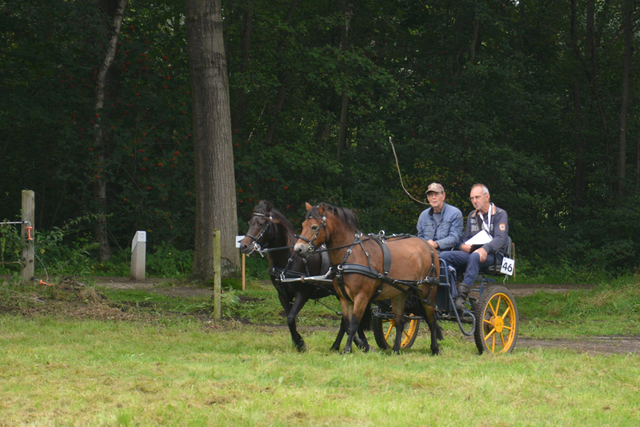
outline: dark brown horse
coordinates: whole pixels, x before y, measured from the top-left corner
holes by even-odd
[[[288,325],[295,348],[300,351],[304,351],[306,347],[304,340],[297,330],[296,325],[296,317],[309,299],[317,299],[336,294],[331,284],[325,285],[312,282],[305,282],[283,283],[281,278],[296,278],[318,276],[326,273],[330,267],[330,260],[326,253],[322,256],[318,253],[304,259],[293,253],[293,246],[296,240],[293,227],[284,215],[265,201],[261,201],[253,210],[253,215],[249,222],[249,229],[240,244],[241,251],[247,255],[257,251],[265,253],[270,265],[269,272],[271,280],[278,293],[279,299],[286,313]],[[368,351],[369,347],[363,330],[370,327],[370,323],[364,323],[358,334],[359,338],[355,343],[360,347]],[[346,323],[342,319],[338,336],[330,349],[338,351],[346,330]],[[366,319],[370,319],[371,312],[367,311]]]
[[[310,256],[321,244],[326,244],[336,276],[334,280],[334,287],[340,299],[343,315],[348,321],[348,338],[343,352],[350,352],[354,335],[370,301],[391,299],[396,329],[396,336],[393,351],[398,352],[400,348],[405,321],[404,310],[406,300],[412,291],[421,299],[425,317],[431,331],[431,349],[433,354],[437,354],[439,350],[437,339],[442,337],[437,324],[435,302],[439,273],[439,263],[436,251],[425,241],[415,236],[393,236],[383,239],[372,236],[364,236],[356,229],[354,213],[350,210],[323,204],[313,207],[306,203],[307,213],[302,232],[295,246],[295,252],[303,257]]]

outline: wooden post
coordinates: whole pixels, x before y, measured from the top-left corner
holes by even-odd
[[[22,249],[22,261],[24,264],[21,275],[23,281],[29,281],[33,279],[35,271],[35,266],[34,259],[35,255],[33,238],[34,236],[35,209],[35,195],[33,191],[29,190],[22,190],[22,220],[24,223],[21,228],[21,235],[23,244]]]
[[[242,290],[245,291],[245,282],[246,278],[245,271],[245,255],[246,254],[242,253]]]
[[[221,322],[221,249],[221,234],[219,229],[214,229],[213,237],[214,275],[214,322]]]

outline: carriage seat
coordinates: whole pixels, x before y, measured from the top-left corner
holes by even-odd
[[[503,257],[515,259],[515,244],[512,240],[510,236],[508,236],[507,248],[506,252],[500,251],[496,253],[495,260],[494,264],[488,266],[480,270],[480,275],[503,276],[505,275],[500,272]],[[514,274],[515,277],[515,271]]]

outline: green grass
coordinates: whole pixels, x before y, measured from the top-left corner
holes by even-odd
[[[562,293],[539,292],[533,295],[517,299],[518,307],[521,320],[520,329],[520,335],[539,338],[566,338],[599,335],[638,335],[640,331],[640,276],[630,276],[611,282],[601,284],[592,290],[579,290]]]
[[[593,355],[566,349],[530,349],[518,345],[511,355],[479,357],[474,343],[464,338],[453,323],[443,322],[445,336],[439,357],[430,356],[428,335],[423,325],[413,348],[396,357],[381,351],[340,355],[329,352],[338,322],[331,310],[316,304],[307,305],[299,322],[308,350],[301,354],[292,349],[289,331],[284,327],[259,326],[255,323],[285,324],[273,286],[251,280],[245,292],[227,289],[223,309],[229,317],[219,325],[210,322],[210,296],[177,298],[142,290],[113,291],[90,288],[65,294],[60,289],[5,283],[0,288],[0,426],[153,426],[157,425],[212,426],[356,425],[467,426],[636,426],[640,417],[640,354]],[[640,304],[640,277],[634,276],[603,284],[592,290],[558,294],[542,293],[517,299],[521,316],[520,337],[577,338],[593,335],[637,335]],[[332,297],[322,301],[338,308]],[[243,324],[238,319],[249,319],[255,324]]]
[[[204,425],[366,425],[507,425],[637,425],[640,408],[640,361],[637,355],[594,356],[563,350],[521,350],[505,357],[477,357],[474,345],[447,328],[441,357],[428,355],[428,340],[422,336],[413,349],[397,357],[381,352],[343,356],[327,352],[334,333],[326,331],[306,331],[309,350],[302,355],[290,349],[288,331],[230,323],[218,328],[183,319],[162,325],[125,322],[79,321],[51,316],[28,318],[3,315],[0,319],[0,379],[0,408],[3,425],[90,425],[95,426]]]

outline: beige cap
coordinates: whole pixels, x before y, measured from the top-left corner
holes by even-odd
[[[432,192],[445,193],[444,188],[441,184],[437,183],[434,182],[429,185],[425,193],[426,194]]]

